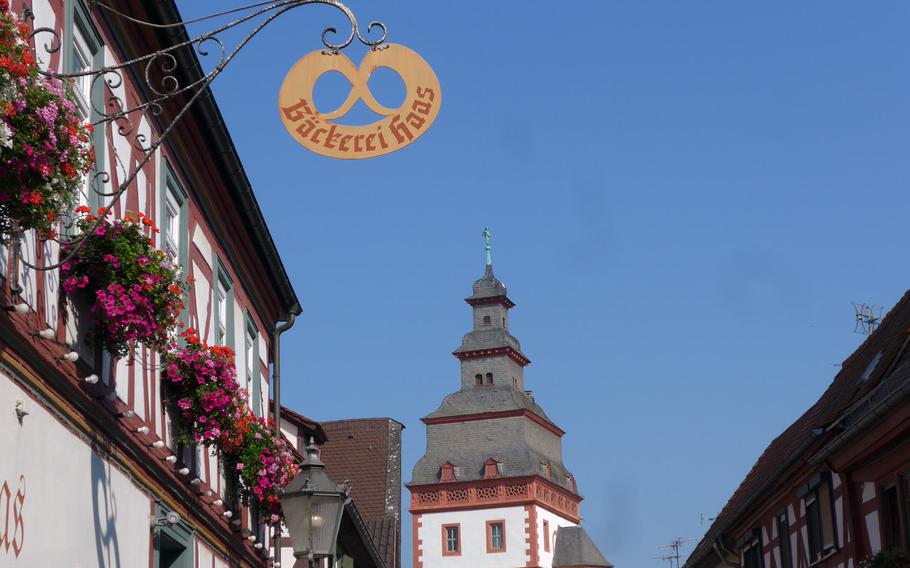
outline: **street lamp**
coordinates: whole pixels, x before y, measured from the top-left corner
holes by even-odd
[[[294,558],[306,558],[310,560],[326,557],[334,557],[337,538],[342,518],[344,505],[348,500],[348,487],[344,484],[337,484],[327,475],[324,464],[319,460],[318,451],[312,438],[305,449],[305,457],[301,465],[301,471],[285,488],[281,496],[281,506],[292,542]]]

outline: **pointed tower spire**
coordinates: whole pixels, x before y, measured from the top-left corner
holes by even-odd
[[[490,231],[488,227],[484,227],[482,235],[484,239],[485,243],[485,247],[486,267],[492,267],[491,252],[491,235]]]

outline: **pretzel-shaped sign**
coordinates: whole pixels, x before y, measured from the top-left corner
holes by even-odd
[[[409,144],[421,136],[432,124],[439,112],[441,100],[439,81],[425,60],[415,52],[401,45],[389,44],[383,49],[369,50],[358,69],[344,54],[328,54],[316,51],[304,56],[291,68],[280,90],[279,103],[281,119],[293,138],[309,150],[327,156],[344,159],[362,159],[391,153]],[[373,71],[381,66],[397,71],[405,83],[406,97],[400,108],[390,109],[376,101],[369,89],[368,82]],[[321,113],[316,107],[313,97],[313,89],[320,76],[332,71],[340,72],[351,84],[351,90],[343,104],[331,113]],[[337,124],[332,122],[345,116],[358,100],[363,100],[366,106],[383,118],[371,124],[357,126]]]

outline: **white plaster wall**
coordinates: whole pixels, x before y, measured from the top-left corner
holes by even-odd
[[[558,515],[536,505],[538,542],[540,564],[541,568],[550,568],[552,564],[553,554],[555,547],[555,540],[554,535],[558,527],[567,526],[577,526],[575,523]],[[543,525],[544,520],[548,521],[549,525],[550,539],[550,552],[544,551]]]
[[[877,553],[881,550],[882,546],[879,526],[878,511],[867,514],[865,517],[867,532],[869,536],[870,552],[873,554]]]
[[[422,514],[418,537],[422,542],[422,560],[424,568],[451,567],[492,568],[499,567],[524,566],[528,560],[525,528],[528,515],[523,506]],[[498,553],[487,553],[486,542],[486,522],[493,520],[505,520],[506,551]],[[461,556],[442,556],[442,525],[460,523],[461,543]]]
[[[205,235],[201,226],[197,225],[193,234],[192,241],[206,262],[210,270],[213,266],[212,247]]]
[[[33,28],[36,29],[44,27],[56,30],[56,15],[53,8],[48,0],[35,0],[30,4],[34,15]],[[40,69],[47,70],[50,63],[51,57],[43,47],[46,44],[51,44],[53,40],[52,34],[45,32],[35,35],[36,51],[36,56]]]
[[[9,507],[9,538],[16,538],[20,551],[17,557],[13,547],[0,547],[0,568],[26,568],[40,566],[63,566],[77,568],[101,566],[148,566],[150,497],[126,475],[96,454],[78,437],[65,428],[47,411],[33,400],[8,376],[0,374],[0,430],[4,437],[3,458],[0,462],[0,487],[5,482],[10,490],[12,502],[6,500],[5,493],[0,489],[0,518],[5,518]],[[13,410],[15,403],[21,399],[28,414],[20,425]],[[14,536],[16,518],[20,519],[18,536]],[[24,498],[17,500],[17,491]]]
[[[298,430],[297,426],[293,424],[289,421],[283,418],[280,421],[280,430],[295,449],[297,446],[297,435]]]
[[[209,316],[209,312],[210,288],[209,283],[202,271],[194,261],[192,265],[193,276],[195,280],[192,291],[195,295],[197,324],[198,333],[201,339],[206,342],[211,344],[214,335]]]

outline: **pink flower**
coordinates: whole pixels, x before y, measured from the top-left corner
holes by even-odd
[[[239,463],[236,465],[236,469],[239,471],[243,470],[244,469],[244,465],[243,463]]]

